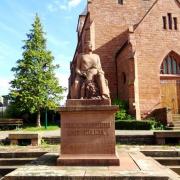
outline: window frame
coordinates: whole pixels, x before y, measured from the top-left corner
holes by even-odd
[[[170,55],[168,55],[163,61],[161,65],[160,72],[161,75],[180,75],[180,65],[174,56]]]

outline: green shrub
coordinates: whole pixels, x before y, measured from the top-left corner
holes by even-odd
[[[151,125],[151,130],[162,130],[166,129],[165,125],[164,125],[159,121],[158,121],[154,118],[149,118],[145,120],[148,121],[149,121]]]
[[[115,123],[115,129],[118,130],[162,130],[166,128],[161,124],[162,123],[149,119],[151,120],[136,121],[138,120],[127,120],[125,121],[121,120],[117,120]]]
[[[121,109],[128,110],[129,106],[128,105],[128,101],[118,99],[114,99],[116,100],[113,100],[112,104],[120,106],[119,107],[119,109]]]
[[[135,119],[130,115],[128,113],[128,108],[129,110],[128,101],[120,100],[121,99],[116,99],[111,103],[114,105],[118,105],[119,107],[119,111],[116,113],[115,118],[117,120],[130,120]]]

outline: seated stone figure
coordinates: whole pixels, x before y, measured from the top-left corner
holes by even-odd
[[[85,51],[83,54],[79,54],[77,58],[77,63],[75,69],[75,79],[71,87],[71,99],[108,99],[110,98],[108,84],[107,86],[107,81],[104,76],[104,73],[102,69],[100,59],[98,55],[92,53],[92,47],[91,42],[86,42],[85,47]]]

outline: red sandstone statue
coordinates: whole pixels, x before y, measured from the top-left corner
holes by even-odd
[[[105,79],[103,70],[102,69],[100,59],[98,55],[92,53],[92,46],[91,42],[86,42],[85,47],[85,49],[84,53],[78,55],[77,59],[77,63],[75,69],[75,79],[71,87],[71,94],[70,98],[73,99],[108,99],[110,98],[109,93],[109,89],[107,84],[107,80]]]

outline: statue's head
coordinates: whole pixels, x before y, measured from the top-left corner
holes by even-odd
[[[91,41],[86,41],[85,44],[84,51],[87,52],[92,51],[92,45]]]

